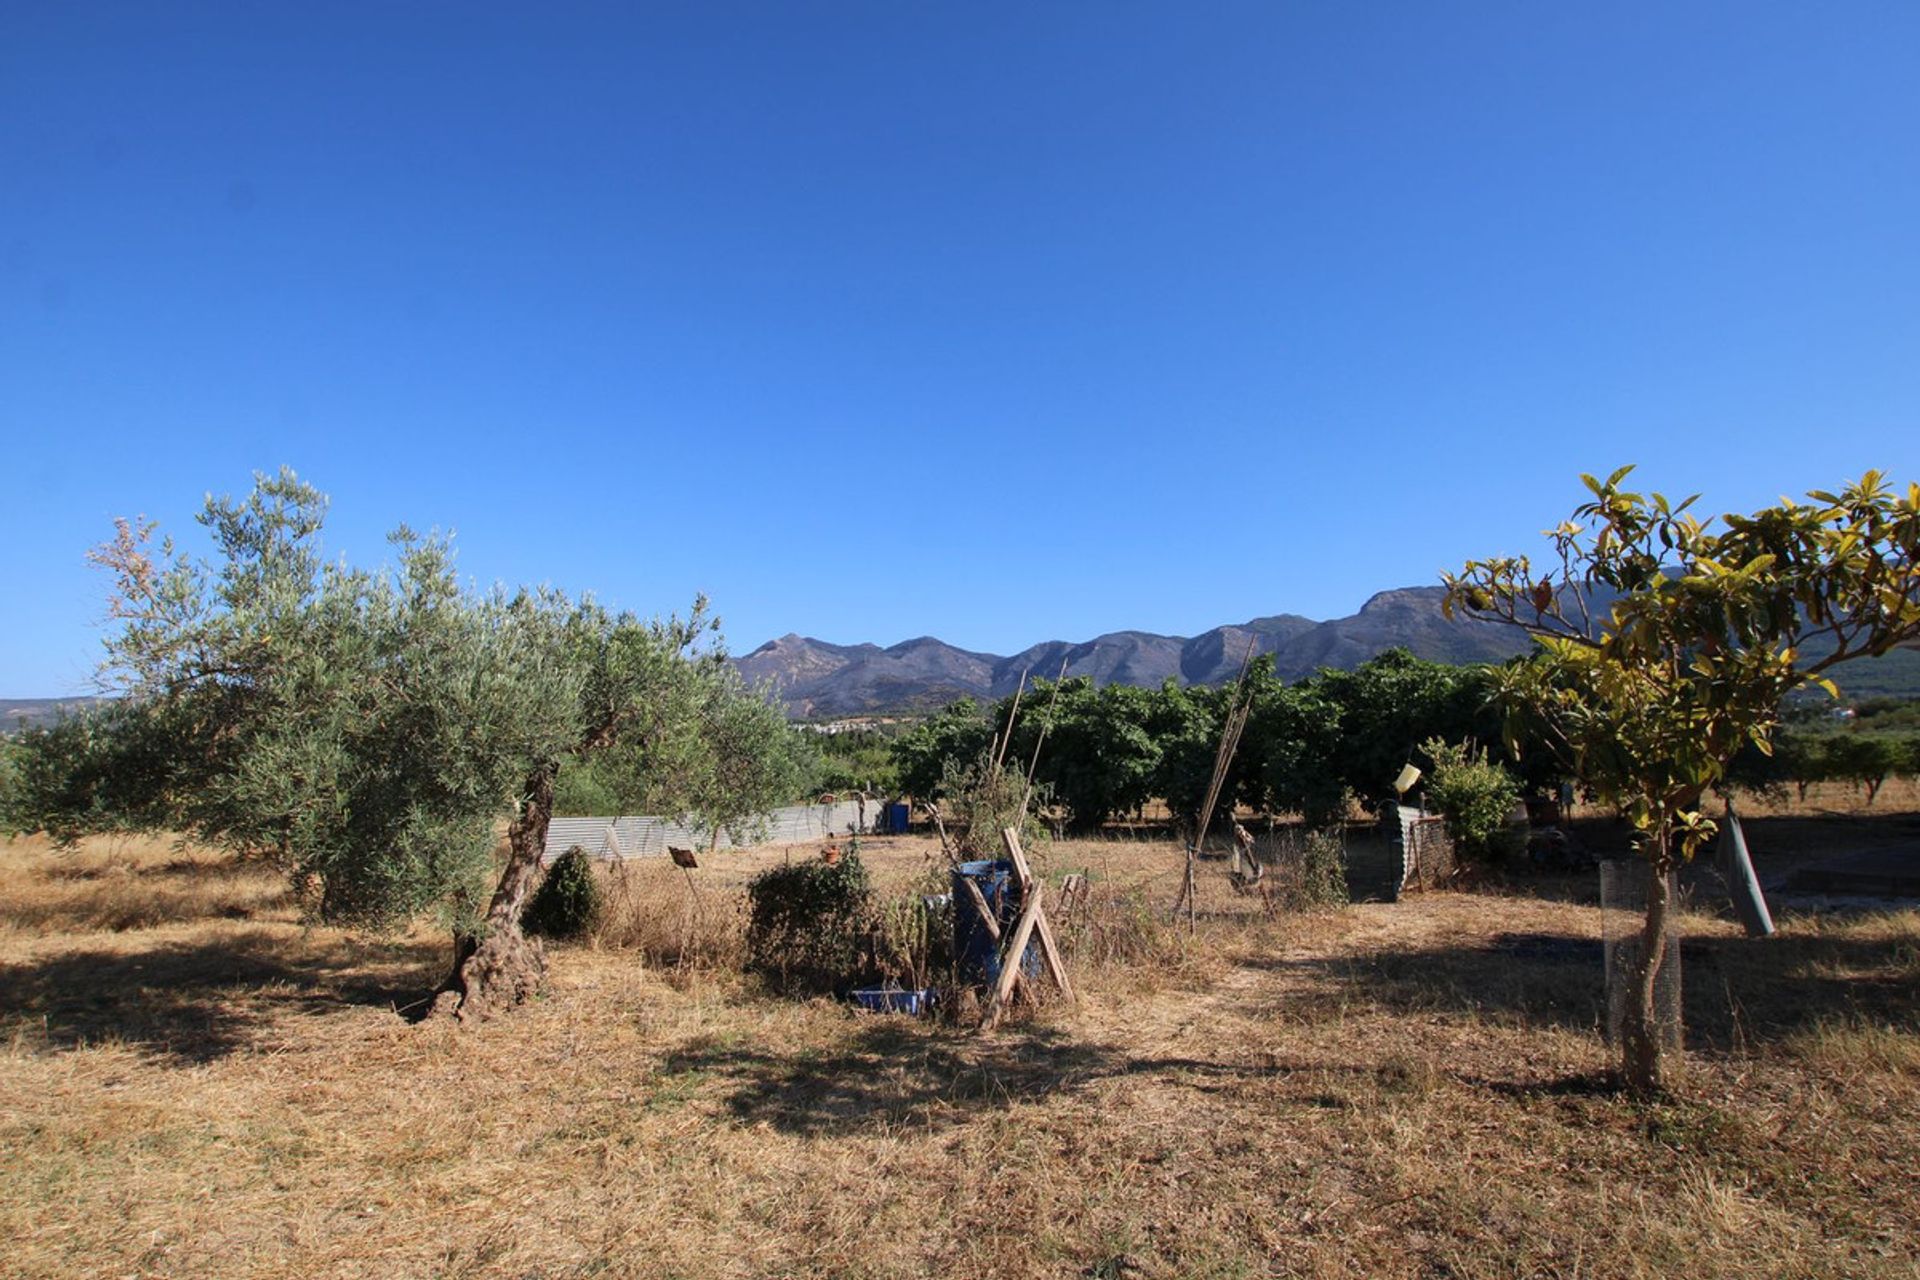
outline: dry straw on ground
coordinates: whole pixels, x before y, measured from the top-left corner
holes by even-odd
[[[1190,942],[1159,924],[1181,866],[1171,845],[1097,841],[1053,847],[1049,874],[1087,869],[1108,905],[1078,940],[1082,1008],[1047,1010],[994,1036],[766,997],[732,970],[729,913],[754,869],[810,849],[719,852],[696,874],[700,897],[658,863],[628,869],[624,897],[592,943],[556,949],[551,996],[477,1030],[411,1025],[402,1015],[446,962],[446,939],[425,931],[377,943],[301,924],[273,874],[151,841],[61,855],[33,840],[0,847],[0,1273],[39,1276],[988,1276],[1910,1276],[1920,1249],[1913,1115],[1920,1114],[1920,913],[1784,917],[1780,938],[1751,944],[1700,895],[1686,925],[1689,1070],[1684,1096],[1645,1107],[1609,1091],[1598,1034],[1598,925],[1585,883],[1551,880],[1269,919],[1207,866],[1199,936]],[[862,849],[884,892],[908,892],[937,861],[925,842],[900,840]],[[1793,819],[1843,844],[1860,821]]]

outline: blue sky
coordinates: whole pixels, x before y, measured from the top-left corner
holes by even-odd
[[[394,523],[455,530],[464,571],[481,583],[545,581],[652,614],[709,592],[738,652],[784,632],[887,643],[925,633],[993,652],[1125,627],[1184,633],[1265,613],[1347,614],[1378,588],[1429,581],[1469,556],[1527,549],[1580,498],[1576,475],[1635,460],[1648,484],[1740,509],[1877,468],[1920,479],[1920,9],[1913,5],[901,4],[9,5],[0,10],[0,598],[0,696],[81,691],[97,654],[104,585],[83,560],[117,514],[145,513],[184,533],[205,492],[244,491],[252,471],[290,464],[334,498],[330,548],[372,562]]]

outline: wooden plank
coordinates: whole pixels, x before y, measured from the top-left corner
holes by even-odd
[[[1013,827],[1003,828],[1003,842],[1023,889],[1033,884],[1033,877],[1030,866],[1024,854],[1018,829]]]
[[[1028,895],[1008,946],[1004,948],[999,979],[983,1019],[983,1030],[990,1030],[996,1025],[1016,982],[1020,977],[1021,962],[1026,948],[1033,935],[1040,909],[1041,895],[1037,884]]]
[[[1042,957],[1050,977],[1069,1000],[1075,999],[1070,981],[1049,922],[1043,911],[1039,911],[1036,926],[1039,934]],[[1032,902],[1038,902],[1040,886],[1033,876],[1025,856],[1018,829],[1010,827],[1003,829],[1003,842]]]
[[[963,882],[978,915],[990,938],[997,943],[1001,938],[1001,929],[977,883],[971,877],[964,877]]]
[[[969,898],[979,919],[993,941],[997,944],[1002,940],[1002,930],[980,888],[971,878],[963,878]],[[1016,991],[1034,999],[1024,974],[1019,974],[1016,979]]]
[[[1046,914],[1042,911],[1038,914],[1036,926],[1040,941],[1043,960],[1050,975],[1064,997],[1071,1003],[1077,1000],[1057,946]]]

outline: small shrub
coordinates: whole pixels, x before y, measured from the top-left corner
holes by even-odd
[[[856,851],[848,851],[836,865],[808,861],[771,868],[756,876],[748,885],[747,967],[784,991],[831,992],[843,988],[867,967],[866,944],[876,919],[867,872]]]
[[[1290,829],[1272,835],[1259,855],[1269,871],[1263,887],[1275,909],[1297,911],[1342,906],[1350,901],[1346,872],[1346,850],[1343,834],[1338,827],[1308,830]]]
[[[594,873],[593,861],[581,847],[575,845],[553,863],[524,913],[523,926],[527,932],[548,938],[570,939],[582,937],[594,928],[603,911],[603,895]]]
[[[1343,837],[1337,830],[1321,829],[1309,832],[1305,838],[1302,852],[1301,905],[1308,907],[1329,907],[1346,905],[1351,898],[1346,875],[1346,855]]]
[[[1502,766],[1487,759],[1484,751],[1467,744],[1452,744],[1436,737],[1421,744],[1421,749],[1434,763],[1427,785],[1428,799],[1447,820],[1448,830],[1461,856],[1481,861],[1500,860],[1510,852],[1509,818],[1520,798],[1520,785]]]

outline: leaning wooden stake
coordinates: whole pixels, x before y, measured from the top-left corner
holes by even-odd
[[[1036,928],[1039,935],[1043,961],[1051,978],[1064,996],[1071,1002],[1076,998],[1047,915],[1042,909],[1037,914]],[[1005,828],[1003,832],[1003,842],[1023,884],[1030,885],[1037,891],[1039,883],[1032,873],[1025,856],[1018,828]]]
[[[991,1030],[996,1026],[1017,983],[1021,977],[1021,963],[1026,947],[1032,938],[1040,908],[1040,896],[1037,890],[1029,895],[1013,930],[1010,941],[1003,951],[1000,973],[991,998],[983,1018],[982,1030]]]
[[[1052,721],[1067,668],[1067,659],[1063,657],[1060,670],[1053,687],[1046,717],[1043,721],[1035,743],[1034,751],[1025,775],[1022,799],[1017,820],[1018,825],[1024,826],[1030,801],[1040,753]]]
[[[1009,710],[1005,732],[996,740],[992,763],[993,771],[997,774],[1003,762],[1005,753],[1009,746],[1028,672],[1024,669]]]
[[[1075,996],[1043,905],[1043,885],[1033,876],[1024,854],[1017,829],[1007,827],[1003,832],[1003,840],[1023,890],[1022,909],[1010,936],[1002,947],[1000,973],[982,1021],[982,1030],[991,1030],[997,1025],[1017,985],[1023,982],[1021,968],[1027,946],[1037,937],[1047,974],[1068,1000],[1074,1000]]]
[[[1186,851],[1186,861],[1181,892],[1170,913],[1170,919],[1177,919],[1183,905],[1186,911],[1189,936],[1196,931],[1197,888],[1196,883],[1196,859],[1204,844],[1211,818],[1240,739],[1252,709],[1250,700],[1243,704],[1241,700],[1254,649],[1254,638],[1250,637],[1243,663],[1223,725],[1222,735],[1205,801],[1199,817],[1197,835]]]
[[[1002,931],[984,895],[976,883],[969,877],[963,880],[969,899],[977,917],[990,938],[997,946],[1002,940]],[[1017,972],[1016,965],[1015,984],[1015,994],[1032,994],[1025,990],[1028,985],[1024,975]]]

